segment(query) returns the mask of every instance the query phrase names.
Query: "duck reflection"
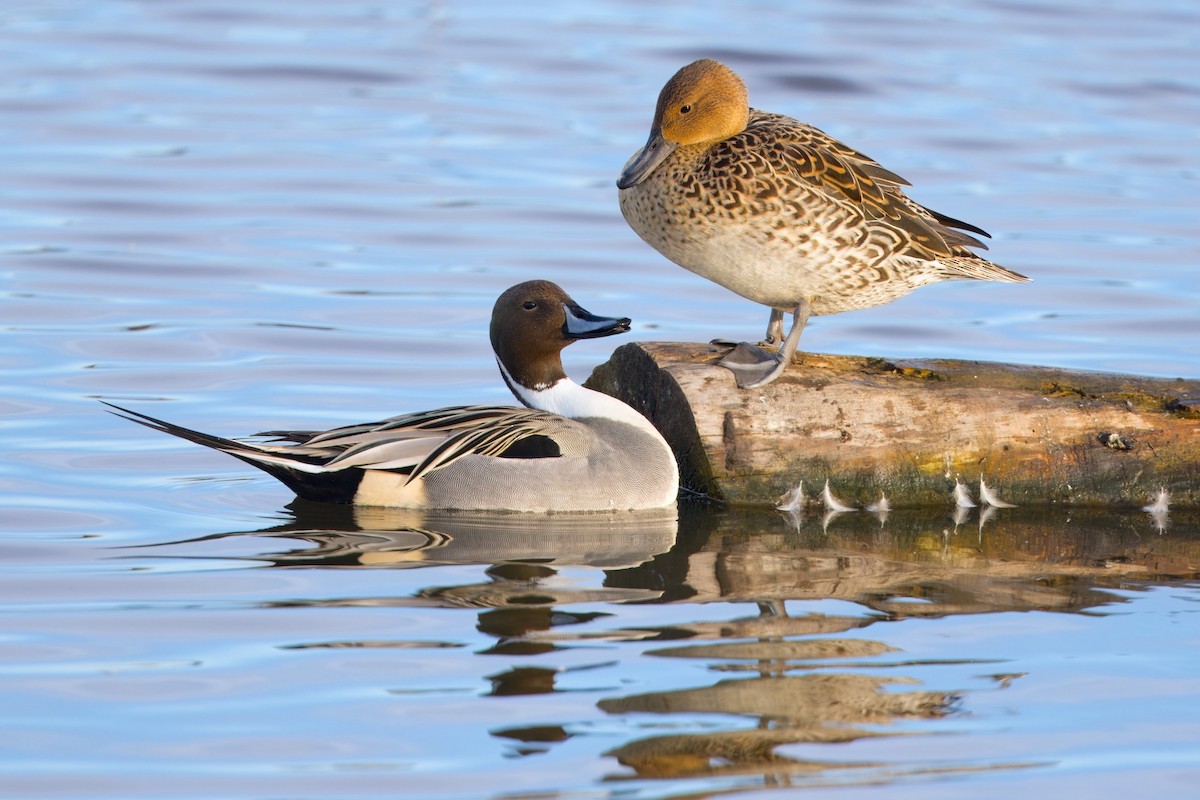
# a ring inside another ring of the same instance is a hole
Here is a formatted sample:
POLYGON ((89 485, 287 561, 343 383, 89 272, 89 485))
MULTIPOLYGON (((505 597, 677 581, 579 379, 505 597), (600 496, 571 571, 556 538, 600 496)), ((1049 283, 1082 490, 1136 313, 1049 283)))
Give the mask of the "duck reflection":
MULTIPOLYGON (((560 693, 566 677, 588 669, 605 688, 573 688, 598 694, 596 708, 611 724, 626 725, 626 741, 608 752, 628 770, 613 779, 732 775, 754 776, 765 786, 787 785, 840 770, 860 770, 864 780, 888 780, 888 770, 910 775, 921 767, 795 757, 795 748, 914 733, 903 721, 940 719, 954 712, 963 696, 961 688, 917 685, 932 665, 979 663, 979 676, 1001 689, 1022 678, 961 650, 934 662, 908 659, 889 640, 886 623, 906 618, 1035 610, 1078 614, 1125 601, 1110 588, 1135 589, 1139 581, 1200 578, 1200 519, 1175 517, 1171 535, 1158 535, 1140 513, 1003 509, 982 527, 955 524, 948 511, 889 510, 886 521, 873 514, 845 514, 833 520, 798 521, 794 515, 688 507, 670 514, 554 516, 427 514, 296 504, 289 522, 253 533, 275 544, 266 552, 238 556, 275 568, 428 570, 406 596, 293 600, 289 604, 477 608, 476 628, 491 640, 468 657, 501 657, 479 695, 506 698, 560 693), (627 678, 612 673, 634 663, 673 684, 668 689, 613 694, 627 678), (604 646, 604 659, 583 664, 562 659, 556 653, 604 646), (672 606, 661 625, 643 610, 632 623, 628 603, 672 606), (701 608, 744 604, 752 613, 713 621, 701 608), (805 601, 846 600, 843 614, 811 613, 805 601), (574 569, 595 569, 597 580, 580 580, 574 569), (677 676, 711 676, 691 686, 677 676), (479 565, 482 572, 447 569, 456 565, 479 565), (646 736, 647 728, 673 730, 646 736)), ((589 735, 596 723, 551 718, 490 731, 516 757, 537 754, 573 737, 589 735)), ((321 642, 301 647, 405 647, 397 642, 321 642)), ((235 534, 221 534, 183 544, 221 543, 235 534)))
MULTIPOLYGON (((986 537, 974 528, 959 529, 952 517, 892 509, 883 529, 877 516, 863 514, 798 526, 795 514, 784 515, 773 528, 754 515, 733 512, 709 517, 711 526, 703 546, 689 555, 685 579, 692 603, 753 603, 758 615, 726 621, 673 626, 673 636, 688 641, 644 651, 645 657, 697 662, 722 678, 703 685, 603 698, 598 709, 644 731, 646 715, 664 718, 652 727, 675 727, 669 716, 702 715, 689 732, 635 737, 608 753, 633 772, 613 779, 757 776, 764 787, 826 781, 831 774, 857 771, 850 782, 884 782, 931 767, 792 757, 798 747, 898 735, 897 723, 907 720, 935 720, 954 713, 964 695, 960 689, 917 687, 916 668, 950 664, 990 664, 965 652, 935 661, 910 660, 887 642, 885 623, 903 618, 1034 610, 1079 613, 1125 600, 1108 589, 1135 587, 1137 579, 1194 578, 1200 568, 1200 536, 1150 537, 1137 515, 1005 510, 989 519, 986 537), (850 601, 865 610, 861 616, 788 615, 789 604, 830 599, 850 601)), ((953 764, 953 770, 1012 769, 1030 764, 953 764)), ((1004 689, 1023 676, 1019 673, 991 672, 995 687, 1004 689)), ((898 729, 911 736, 911 725, 898 729)))
POLYGON ((889 666, 876 658, 898 651, 880 640, 828 636, 866 627, 879 618, 833 617, 817 614, 789 617, 783 604, 764 600, 758 604, 759 616, 733 621, 719 630, 698 625, 695 638, 703 643, 652 649, 645 655, 668 659, 696 659, 705 662, 711 672, 753 672, 753 677, 721 679, 711 685, 603 699, 597 705, 606 714, 715 715, 743 720, 721 730, 651 736, 630 741, 607 753, 642 778, 670 778, 759 774, 772 785, 787 785, 796 774, 879 766, 874 764, 795 759, 776 752, 781 745, 842 743, 889 734, 877 729, 905 718, 937 718, 950 713, 961 696, 955 692, 908 689, 917 680, 901 675, 883 677, 836 671, 853 668, 889 666))
POLYGON ((622 569, 636 566, 671 548, 677 534, 677 515, 674 509, 637 512, 539 515, 494 513, 488 514, 358 507, 296 501, 288 506, 296 519, 257 533, 261 535, 304 541, 311 547, 262 555, 277 566, 338 567, 421 567, 442 564, 494 564, 516 562, 531 564, 586 566, 603 569, 622 569))
POLYGON ((833 673, 827 674, 722 681, 707 687, 601 701, 600 708, 608 713, 715 714, 754 718, 756 726, 721 731, 657 736, 634 740, 608 752, 622 764, 633 769, 640 778, 653 778, 758 773, 777 775, 783 773, 874 766, 870 764, 796 759, 777 753, 780 745, 844 743, 888 734, 860 726, 889 724, 903 718, 925 718, 945 716, 958 698, 957 694, 928 691, 891 691, 888 687, 906 680, 833 673))
MULTIPOLYGON (((287 507, 293 519, 260 530, 223 533, 157 545, 156 550, 185 548, 187 555, 159 555, 166 558, 213 558, 196 552, 220 549, 227 553, 233 540, 241 550, 252 541, 287 542, 297 546, 219 557, 282 569, 430 569, 431 584, 407 595, 301 598, 266 602, 266 606, 309 607, 431 607, 480 609, 477 630, 494 638, 493 645, 477 652, 481 655, 532 656, 554 651, 558 646, 550 639, 538 640, 535 636, 565 626, 581 626, 607 614, 603 612, 576 612, 563 607, 590 604, 660 600, 665 591, 653 560, 671 551, 676 542, 678 521, 676 509, 633 512, 539 515, 430 512, 331 505, 297 500, 287 507), (436 567, 483 565, 485 581, 444 585, 436 581, 446 572, 436 567), (605 576, 624 575, 619 585, 563 579, 559 572, 563 567, 599 569, 605 576)), ((493 695, 553 692, 556 670, 518 670, 492 677, 493 695)), ((450 643, 390 641, 320 641, 286 646, 290 649, 458 646, 450 643)))

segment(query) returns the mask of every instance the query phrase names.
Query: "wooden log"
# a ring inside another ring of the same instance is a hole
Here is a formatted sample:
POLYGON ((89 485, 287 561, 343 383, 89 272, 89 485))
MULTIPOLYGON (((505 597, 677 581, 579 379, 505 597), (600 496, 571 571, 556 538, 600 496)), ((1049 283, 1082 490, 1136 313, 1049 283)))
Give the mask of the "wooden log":
POLYGON ((620 399, 642 412, 657 426, 674 449, 686 489, 732 505, 771 506, 802 480, 808 496, 819 495, 827 479, 838 497, 861 507, 885 494, 893 507, 949 505, 957 482, 961 481, 978 502, 980 478, 1003 500, 1022 505, 1054 503, 1122 507, 1151 505, 1165 487, 1173 508, 1200 506, 1200 380, 1164 379, 985 362, 945 360, 888 361, 883 359, 803 353, 777 381, 759 390, 738 390, 731 373, 713 362, 728 350, 720 345, 682 343, 637 343, 623 346, 587 380, 587 385, 620 399))

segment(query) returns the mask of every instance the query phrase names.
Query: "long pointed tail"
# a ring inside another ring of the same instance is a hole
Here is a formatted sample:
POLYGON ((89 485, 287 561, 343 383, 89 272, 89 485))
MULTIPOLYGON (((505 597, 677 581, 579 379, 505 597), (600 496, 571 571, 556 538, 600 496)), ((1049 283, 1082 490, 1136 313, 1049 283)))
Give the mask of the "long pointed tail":
POLYGON ((252 446, 222 437, 208 434, 181 426, 141 413, 127 409, 106 401, 100 401, 111 409, 110 413, 149 428, 181 438, 243 459, 252 463, 251 454, 260 454, 263 452, 252 446))
POLYGON ((311 500, 340 503, 351 502, 362 474, 361 470, 349 469, 330 472, 323 469, 323 459, 306 454, 282 452, 283 448, 262 448, 255 445, 205 433, 181 426, 101 400, 116 415, 149 428, 228 454, 265 472, 285 485, 298 495, 311 500))

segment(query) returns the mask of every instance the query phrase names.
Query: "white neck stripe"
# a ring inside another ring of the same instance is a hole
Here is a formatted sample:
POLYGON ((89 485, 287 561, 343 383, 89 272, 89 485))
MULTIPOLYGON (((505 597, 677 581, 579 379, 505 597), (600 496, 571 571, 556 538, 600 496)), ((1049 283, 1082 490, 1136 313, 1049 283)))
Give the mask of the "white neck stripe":
POLYGON ((503 379, 519 401, 527 407, 574 419, 597 417, 610 419, 653 431, 655 436, 661 438, 647 419, 628 405, 614 398, 579 385, 565 377, 545 388, 529 388, 515 380, 501 361, 497 360, 503 379))

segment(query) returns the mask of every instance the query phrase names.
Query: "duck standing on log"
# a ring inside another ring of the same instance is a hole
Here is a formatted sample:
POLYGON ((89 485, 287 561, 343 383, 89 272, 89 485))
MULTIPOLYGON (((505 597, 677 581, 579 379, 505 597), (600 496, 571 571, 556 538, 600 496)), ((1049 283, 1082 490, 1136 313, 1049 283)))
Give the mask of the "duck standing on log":
POLYGON ((749 343, 741 343, 719 362, 733 371, 741 388, 758 388, 773 381, 787 368, 809 316, 831 314, 886 304, 925 284, 946 280, 969 279, 1021 283, 1030 279, 978 256, 970 248, 987 249, 973 234, 988 236, 982 229, 930 210, 907 197, 901 189, 907 181, 816 128, 792 118, 749 108, 746 86, 737 74, 716 60, 702 59, 680 69, 660 92, 648 142, 626 165, 617 182, 623 217, 641 238, 673 262, 771 309, 765 344, 780 345, 777 355, 749 343), (783 313, 792 313, 792 326, 784 341, 783 313))

